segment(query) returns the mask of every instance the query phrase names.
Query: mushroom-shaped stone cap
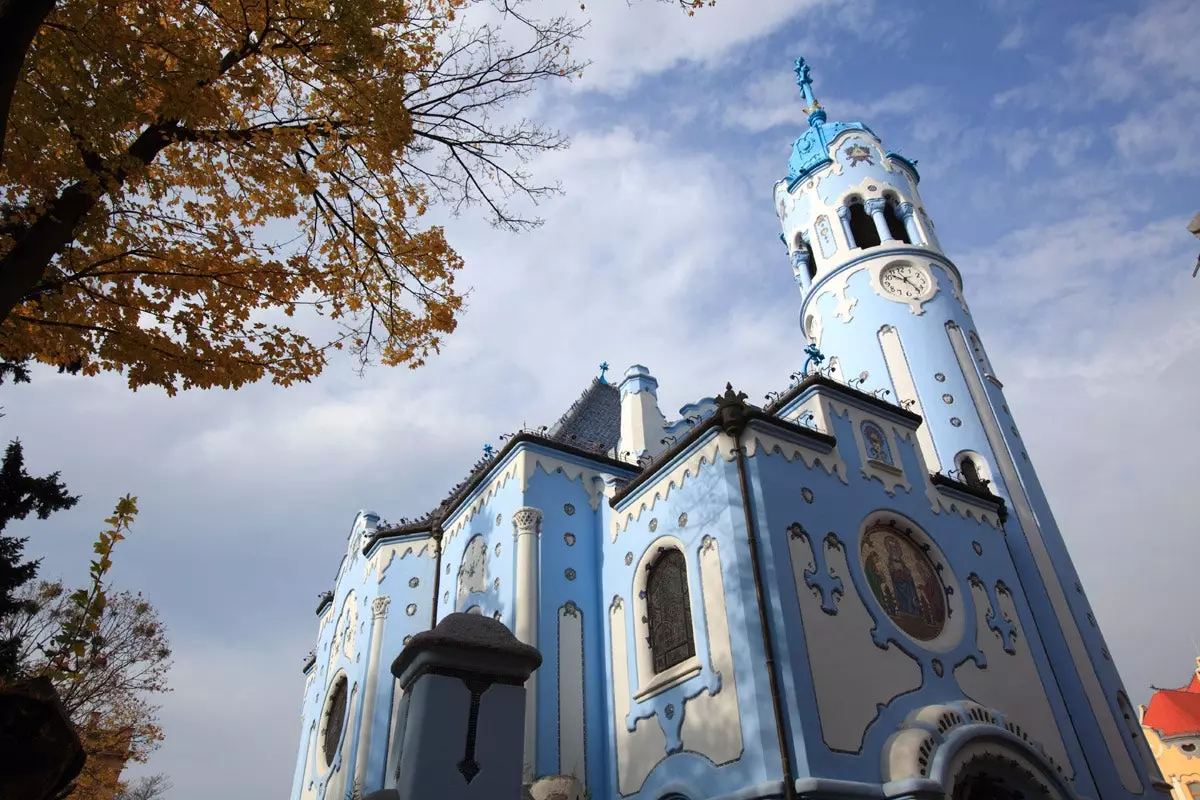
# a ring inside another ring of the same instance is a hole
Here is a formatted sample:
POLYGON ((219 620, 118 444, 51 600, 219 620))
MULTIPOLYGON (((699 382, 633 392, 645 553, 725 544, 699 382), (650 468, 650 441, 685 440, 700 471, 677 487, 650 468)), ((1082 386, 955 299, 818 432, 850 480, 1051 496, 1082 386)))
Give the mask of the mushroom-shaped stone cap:
POLYGON ((393 663, 392 672, 405 690, 419 677, 427 672, 477 678, 491 682, 521 685, 541 664, 543 658, 537 649, 516 639, 505 625, 496 620, 476 614, 453 613, 445 617, 434 629, 415 634, 393 663))

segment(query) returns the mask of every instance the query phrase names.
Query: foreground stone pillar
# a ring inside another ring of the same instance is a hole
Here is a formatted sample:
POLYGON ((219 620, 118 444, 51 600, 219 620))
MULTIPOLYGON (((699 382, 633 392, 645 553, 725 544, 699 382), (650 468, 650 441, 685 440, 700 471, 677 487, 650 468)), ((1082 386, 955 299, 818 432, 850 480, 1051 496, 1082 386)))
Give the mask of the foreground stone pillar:
POLYGON ((407 717, 402 736, 392 746, 401 748, 392 797, 408 800, 504 800, 520 798, 522 791, 525 713, 525 682, 543 661, 538 649, 518 641, 501 622, 478 615, 453 612, 433 629, 415 635, 391 666, 402 690, 408 694, 407 717))
MULTIPOLYGON (((521 507, 512 514, 513 535, 516 549, 516 569, 515 584, 516 596, 513 633, 518 641, 536 648, 538 644, 539 590, 539 543, 543 514, 539 509, 531 507, 521 507)), ((526 692, 525 724, 523 736, 524 748, 524 782, 532 782, 537 758, 537 676, 532 674, 525 686, 526 692)))

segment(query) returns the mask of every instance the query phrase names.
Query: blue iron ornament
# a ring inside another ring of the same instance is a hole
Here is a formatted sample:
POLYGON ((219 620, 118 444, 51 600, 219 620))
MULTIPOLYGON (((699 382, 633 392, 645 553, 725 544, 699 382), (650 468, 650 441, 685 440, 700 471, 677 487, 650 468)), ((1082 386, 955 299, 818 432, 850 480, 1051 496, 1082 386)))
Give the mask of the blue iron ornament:
POLYGON ((801 373, 802 377, 808 377, 810 366, 814 366, 819 367, 826 358, 817 347, 815 343, 811 343, 803 350, 808 357, 803 366, 801 373))
POLYGON ((606 384, 608 383, 606 379, 606 372, 611 368, 605 360, 599 365, 600 373, 599 377, 599 381, 606 384))

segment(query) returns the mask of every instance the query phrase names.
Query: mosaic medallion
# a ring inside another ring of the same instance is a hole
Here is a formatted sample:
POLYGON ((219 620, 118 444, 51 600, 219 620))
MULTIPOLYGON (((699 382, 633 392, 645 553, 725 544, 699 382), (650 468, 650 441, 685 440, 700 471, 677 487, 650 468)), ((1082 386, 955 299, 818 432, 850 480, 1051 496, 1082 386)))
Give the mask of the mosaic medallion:
POLYGON ((409 616, 413 616, 417 613, 418 608, 416 604, 409 604, 406 608, 406 614, 409 616))
POLYGON ((686 512, 680 514, 678 521, 678 527, 686 527, 688 520, 688 516, 686 512))
POLYGON ((657 518, 652 518, 649 523, 648 528, 651 533, 655 532, 658 527, 658 522, 657 518))
POLYGON ((449 592, 448 590, 443 593, 443 602, 448 602, 449 600, 449 592))
POLYGON ((409 581, 410 588, 417 588, 420 583, 419 577, 412 577, 409 581))
POLYGON ((935 379, 939 382, 945 382, 946 378, 944 374, 939 372, 934 375, 935 379))
POLYGON ((412 635, 406 635, 403 639, 402 641, 403 645, 407 645, 413 639, 412 635))
POLYGON ((934 672, 938 677, 942 677, 944 673, 944 667, 942 662, 938 659, 934 658, 931 663, 934 672))
POLYGON ((576 543, 576 538, 574 534, 570 532, 566 532, 563 537, 564 541, 567 546, 572 546, 576 543))
POLYGON ((499 558, 501 551, 501 543, 497 542, 494 548, 494 556, 499 558))
POLYGON ((497 513, 495 524, 497 527, 501 525, 502 521, 502 514, 497 513))
POLYGON ((577 575, 575 570, 571 568, 567 568, 564 573, 565 576, 568 581, 574 581, 577 575))
POLYGON ((950 420, 950 424, 954 427, 960 427, 962 424, 961 418, 953 417, 950 420))
POLYGON ((935 639, 943 630, 947 617, 946 591, 932 562, 911 540, 886 526, 877 526, 867 531, 863 538, 861 550, 861 564, 873 594, 888 616, 902 631, 917 640, 928 641, 935 639))
POLYGON ((499 590, 500 586, 500 580, 501 579, 497 578, 493 581, 493 589, 497 591, 499 590))
POLYGON ((814 496, 812 490, 807 487, 802 487, 801 494, 805 502, 809 504, 813 503, 814 496))
POLYGON ((575 512, 575 508, 572 504, 568 503, 564 505, 564 512, 569 516, 574 515, 575 512))
POLYGON ((675 709, 673 704, 667 704, 664 709, 664 714, 668 720, 673 718, 675 714, 675 709))
POLYGON ((633 556, 632 552, 627 552, 624 559, 626 566, 630 566, 633 560, 633 556))
POLYGON ((981 544, 977 541, 972 541, 972 547, 977 554, 978 555, 982 555, 983 549, 981 544))
POLYGON ((948 404, 952 404, 954 402, 954 398, 951 394, 947 393, 942 395, 942 399, 944 403, 948 404))

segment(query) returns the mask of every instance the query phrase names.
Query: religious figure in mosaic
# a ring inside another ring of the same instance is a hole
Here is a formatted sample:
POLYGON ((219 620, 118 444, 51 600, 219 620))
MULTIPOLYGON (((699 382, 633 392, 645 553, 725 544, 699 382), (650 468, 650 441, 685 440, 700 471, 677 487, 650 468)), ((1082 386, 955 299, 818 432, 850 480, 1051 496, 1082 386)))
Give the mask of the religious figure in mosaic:
POLYGON ((937 637, 944 626, 947 615, 945 590, 935 569, 926 555, 910 540, 885 527, 877 527, 868 531, 864 537, 861 552, 863 568, 870 590, 890 619, 906 633, 916 639, 927 641, 937 637))

